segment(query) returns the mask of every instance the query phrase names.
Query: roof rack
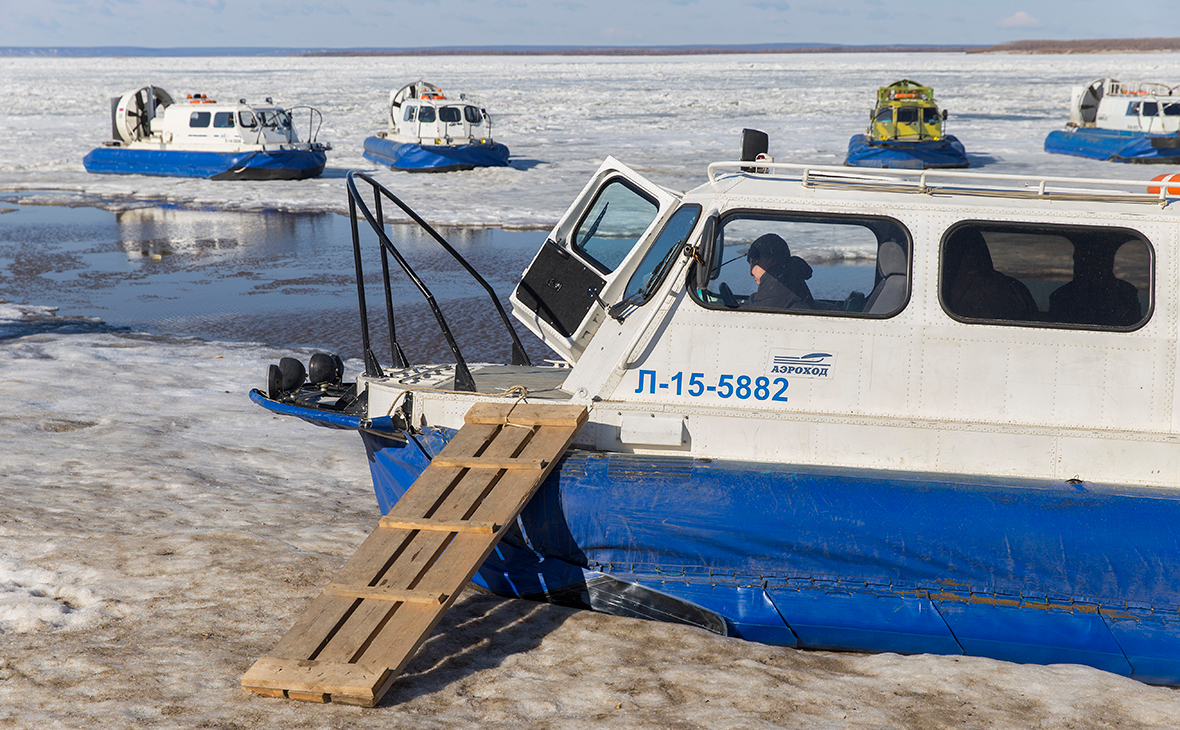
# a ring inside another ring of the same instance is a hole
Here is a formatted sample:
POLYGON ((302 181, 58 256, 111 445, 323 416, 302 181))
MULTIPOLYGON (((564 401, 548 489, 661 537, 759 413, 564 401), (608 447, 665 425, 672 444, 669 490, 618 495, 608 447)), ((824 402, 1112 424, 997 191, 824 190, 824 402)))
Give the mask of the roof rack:
POLYGON ((799 181, 804 187, 923 194, 928 195, 947 194, 1019 199, 1083 200, 1094 201, 1148 203, 1166 207, 1180 198, 1180 177, 1174 182, 1163 181, 1051 177, 935 170, 921 170, 865 169, 834 166, 742 161, 738 162, 715 162, 708 166, 709 183, 716 184, 720 177, 719 172, 731 170, 740 175, 771 175, 799 181))

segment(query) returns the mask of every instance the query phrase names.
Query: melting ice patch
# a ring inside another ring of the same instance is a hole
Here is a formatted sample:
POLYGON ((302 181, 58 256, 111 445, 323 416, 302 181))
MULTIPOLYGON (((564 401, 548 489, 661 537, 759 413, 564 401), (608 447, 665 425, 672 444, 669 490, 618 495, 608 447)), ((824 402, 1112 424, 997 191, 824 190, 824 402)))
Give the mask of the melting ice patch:
POLYGON ((24 566, 24 560, 0 549, 0 635, 11 633, 25 633, 44 630, 85 628, 101 620, 119 615, 117 607, 97 595, 86 585, 97 577, 96 571, 71 566, 60 572, 24 566))

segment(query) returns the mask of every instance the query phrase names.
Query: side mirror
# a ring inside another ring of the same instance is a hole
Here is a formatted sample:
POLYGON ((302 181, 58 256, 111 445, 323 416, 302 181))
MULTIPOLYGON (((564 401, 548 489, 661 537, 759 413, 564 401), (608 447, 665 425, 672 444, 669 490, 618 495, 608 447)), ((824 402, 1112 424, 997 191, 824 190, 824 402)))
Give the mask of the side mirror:
POLYGON ((706 220, 702 230, 701 241, 696 252, 696 262, 694 276, 696 286, 701 289, 707 288, 713 269, 714 242, 717 220, 717 215, 711 215, 706 220))
POLYGON ((941 116, 943 121, 946 121, 948 117, 948 111, 944 109, 942 112, 941 116))

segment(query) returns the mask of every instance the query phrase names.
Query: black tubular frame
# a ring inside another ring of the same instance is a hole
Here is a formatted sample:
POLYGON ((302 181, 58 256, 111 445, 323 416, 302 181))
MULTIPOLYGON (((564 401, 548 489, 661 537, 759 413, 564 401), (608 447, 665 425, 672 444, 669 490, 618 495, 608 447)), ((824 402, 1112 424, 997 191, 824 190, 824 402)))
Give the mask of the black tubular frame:
POLYGON ((425 298, 456 360, 455 391, 476 391, 474 380, 445 319, 432 294, 385 233, 381 197, 389 199, 438 242, 486 291, 510 336, 512 343, 512 365, 531 365, 531 362, 494 291, 482 276, 436 231, 393 193, 366 174, 358 171, 350 171, 346 176, 359 308, 362 331, 362 343, 366 366, 365 375, 380 377, 384 375, 371 349, 368 316, 365 296, 357 212, 358 208, 380 241, 385 295, 392 361, 395 368, 409 367, 409 363, 396 338, 388 259, 391 255, 425 298), (370 184, 373 190, 375 213, 371 212, 358 191, 355 180, 359 178, 370 184))

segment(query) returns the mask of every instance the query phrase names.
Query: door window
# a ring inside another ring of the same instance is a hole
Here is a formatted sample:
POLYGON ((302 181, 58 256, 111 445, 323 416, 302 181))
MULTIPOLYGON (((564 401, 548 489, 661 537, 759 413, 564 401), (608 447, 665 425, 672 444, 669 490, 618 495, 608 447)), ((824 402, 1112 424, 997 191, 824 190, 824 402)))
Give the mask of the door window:
POLYGON ((659 209, 657 203, 622 180, 614 180, 607 184, 599 193, 596 199, 577 227, 572 238, 572 246, 605 273, 613 272, 633 248, 656 216, 659 209))
POLYGON ((440 121, 448 123, 459 123, 461 120, 461 111, 459 107, 443 107, 438 110, 440 121))
POLYGON ((436 111, 434 107, 424 105, 420 108, 418 118, 419 122, 424 123, 431 123, 436 121, 436 111))
POLYGON ((910 235, 900 224, 889 219, 845 216, 793 216, 740 211, 721 219, 713 243, 709 281, 695 284, 694 299, 709 308, 805 314, 885 317, 899 313, 908 299, 910 235))

